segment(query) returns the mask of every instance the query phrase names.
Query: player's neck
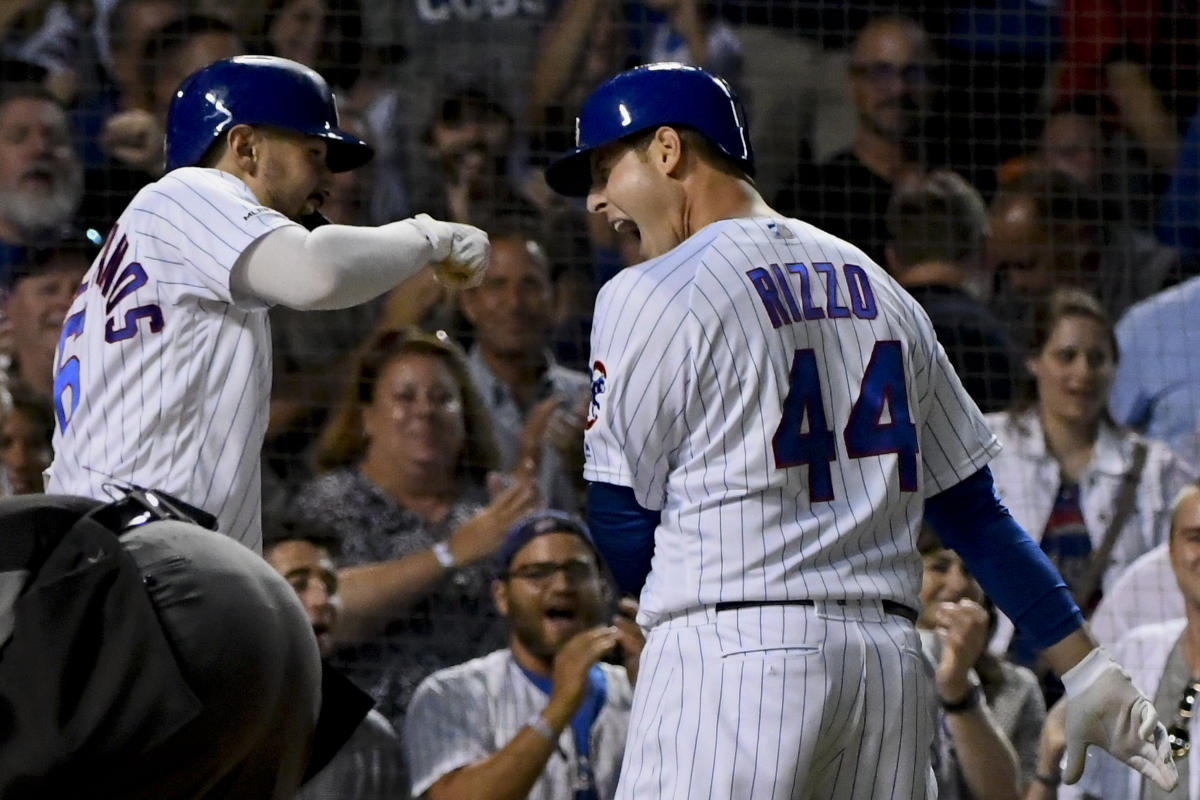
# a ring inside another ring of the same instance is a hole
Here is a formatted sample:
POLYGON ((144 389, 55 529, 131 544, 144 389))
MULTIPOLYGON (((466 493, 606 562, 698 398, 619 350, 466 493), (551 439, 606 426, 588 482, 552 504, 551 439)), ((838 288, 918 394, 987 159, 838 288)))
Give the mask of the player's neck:
POLYGON ((708 225, 721 220, 739 218, 770 216, 780 215, 766 203, 753 184, 746 180, 715 170, 695 176, 693 186, 689 187, 682 213, 682 238, 686 239, 708 225))

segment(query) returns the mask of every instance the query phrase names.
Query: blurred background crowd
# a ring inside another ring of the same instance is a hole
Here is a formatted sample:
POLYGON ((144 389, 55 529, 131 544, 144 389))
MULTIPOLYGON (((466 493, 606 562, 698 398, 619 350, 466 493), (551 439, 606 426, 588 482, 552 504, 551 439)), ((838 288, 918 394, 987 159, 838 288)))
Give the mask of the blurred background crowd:
MULTIPOLYGON (((336 223, 377 224, 419 213, 480 226, 490 233, 494 259, 481 286, 452 295, 424 272, 368 306, 333 312, 272 311, 274 380, 264 479, 266 529, 287 531, 300 519, 332 540, 341 610, 329 651, 376 699, 383 715, 400 731, 415 688, 428 674, 503 646, 506 628, 491 598, 492 557, 512 523, 537 507, 582 511, 581 440, 590 392, 588 334, 595 291, 618 270, 638 261, 636 233, 615 231, 548 189, 541 168, 573 144, 573 117, 582 98, 603 78, 634 64, 671 60, 701 65, 730 81, 745 103, 757 161, 757 184, 776 209, 848 239, 911 291, 926 309, 949 356, 1006 447, 993 469, 1004 503, 1051 557, 1109 645, 1140 623, 1166 623, 1200 607, 1199 527, 1189 523, 1200 450, 1200 72, 1200 4, 1194 0, 995 0, 991 2, 824 2, 817 0, 210 0, 11 0, 0 5, 0 353, 0 488, 6 495, 39 491, 55 417, 52 367, 63 315, 111 223, 136 191, 162 173, 162 130, 172 94, 184 76, 215 59, 249 53, 277 54, 312 66, 335 87, 344 128, 374 144, 378 155, 363 169, 339 174, 324 213, 336 223), (448 541, 460 564, 448 574, 430 567, 429 547, 448 541)), ((937 763, 945 797, 1053 796, 1062 722, 1042 725, 1059 690, 950 554, 926 540, 926 600, 962 606, 955 631, 928 621, 930 654, 946 693, 974 680, 990 705, 983 738, 955 711, 944 716, 937 763)), ((1147 666, 1146 690, 1178 733, 1180 702, 1200 686, 1200 635, 1172 629, 1160 661, 1136 649, 1126 664, 1147 666)))

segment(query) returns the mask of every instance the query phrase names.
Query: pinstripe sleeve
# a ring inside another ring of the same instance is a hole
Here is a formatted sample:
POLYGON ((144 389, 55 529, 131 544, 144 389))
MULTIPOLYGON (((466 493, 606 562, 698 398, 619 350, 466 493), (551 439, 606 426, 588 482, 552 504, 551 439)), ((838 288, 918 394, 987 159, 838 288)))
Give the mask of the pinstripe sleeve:
POLYGON ((150 189, 155 196, 136 206, 132 221, 137 225, 162 231, 164 236, 177 243, 190 293, 247 308, 262 308, 267 304, 245 297, 233 297, 230 285, 230 273, 239 256, 256 240, 278 228, 298 224, 276 211, 260 204, 246 185, 233 176, 217 170, 186 168, 168 174, 150 189))
POLYGON ((920 430, 919 446, 923 455, 925 495, 929 497, 947 489, 980 470, 1000 451, 1000 443, 988 427, 980 410, 967 393, 949 361, 941 345, 934 340, 930 324, 927 336, 918 347, 928 347, 929 389, 923 399, 923 424, 920 430))
POLYGON ((690 384, 692 353, 688 328, 689 314, 687 293, 692 285, 685 271, 627 269, 607 284, 598 297, 592 332, 592 404, 585 433, 585 476, 588 480, 631 487, 639 504, 650 510, 662 510, 666 495, 666 481, 682 435, 678 420, 690 384))

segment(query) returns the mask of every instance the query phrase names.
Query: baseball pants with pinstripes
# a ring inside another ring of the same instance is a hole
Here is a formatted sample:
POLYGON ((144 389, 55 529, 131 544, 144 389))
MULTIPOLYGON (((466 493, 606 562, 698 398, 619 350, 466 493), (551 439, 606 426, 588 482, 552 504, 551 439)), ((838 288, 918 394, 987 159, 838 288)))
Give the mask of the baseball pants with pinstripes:
POLYGON ((932 674, 911 621, 884 611, 880 602, 817 602, 812 605, 764 605, 717 611, 710 606, 671 617, 651 629, 643 652, 617 799, 622 800, 845 800, 937 797, 929 760, 935 722, 932 674))

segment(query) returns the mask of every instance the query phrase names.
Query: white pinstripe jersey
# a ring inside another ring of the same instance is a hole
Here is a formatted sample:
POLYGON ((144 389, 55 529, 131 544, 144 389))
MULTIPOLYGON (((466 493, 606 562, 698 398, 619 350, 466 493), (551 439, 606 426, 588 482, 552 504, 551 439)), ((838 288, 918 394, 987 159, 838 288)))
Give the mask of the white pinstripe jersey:
POLYGON ((236 259, 254 240, 293 221, 259 203, 246 185, 232 175, 214 169, 182 168, 143 188, 121 215, 87 274, 67 316, 55 360, 56 425, 49 491, 109 499, 102 485, 113 479, 167 491, 218 516, 220 530, 256 550, 261 550, 260 453, 267 424, 271 371, 271 348, 266 303, 230 295, 229 276, 236 259))
POLYGON ((585 435, 585 477, 632 488, 641 506, 662 511, 650 575, 642 592, 640 623, 651 625, 664 614, 722 601, 807 599, 892 599, 917 609, 922 568, 914 540, 925 496, 946 489, 983 467, 1000 446, 958 381, 921 307, 860 250, 803 222, 779 217, 714 222, 663 256, 623 271, 601 289, 592 331, 593 401, 585 435))

